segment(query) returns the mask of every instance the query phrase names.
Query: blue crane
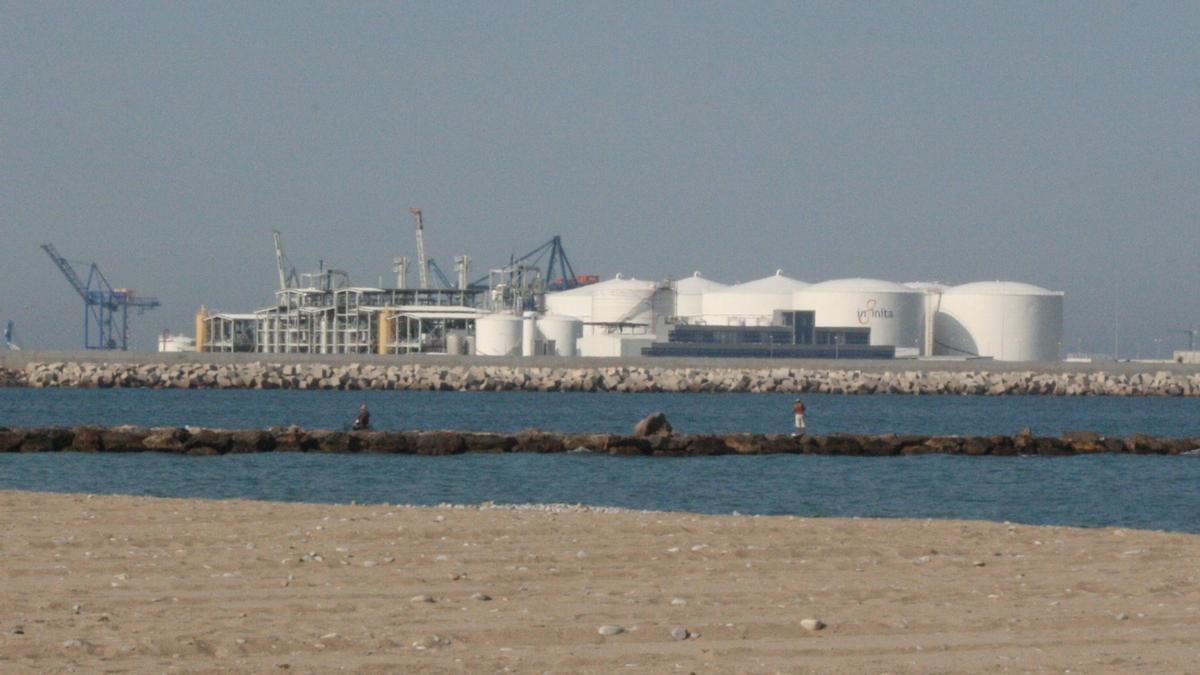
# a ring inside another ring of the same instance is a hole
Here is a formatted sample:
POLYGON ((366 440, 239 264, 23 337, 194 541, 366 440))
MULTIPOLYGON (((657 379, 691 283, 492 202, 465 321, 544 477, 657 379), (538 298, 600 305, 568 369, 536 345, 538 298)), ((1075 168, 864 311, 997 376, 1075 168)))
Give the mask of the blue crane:
POLYGON ((129 289, 114 289, 95 263, 91 263, 86 283, 80 277, 69 262, 59 254, 52 244, 42 244, 42 248, 57 266, 84 301, 84 347, 88 349, 127 350, 129 333, 128 322, 128 311, 132 306, 139 315, 148 310, 160 306, 160 302, 154 297, 138 297, 129 289))
MULTIPOLYGON (((540 266, 542 259, 548 255, 544 277, 550 290, 564 290, 574 288, 588 282, 576 275, 563 247, 560 236, 556 235, 549 241, 518 258, 512 259, 509 264, 510 268, 526 262, 535 267, 540 266), (555 277, 556 267, 558 276, 555 277)), ((471 287, 486 288, 489 280, 489 276, 483 276, 470 284, 471 287)))

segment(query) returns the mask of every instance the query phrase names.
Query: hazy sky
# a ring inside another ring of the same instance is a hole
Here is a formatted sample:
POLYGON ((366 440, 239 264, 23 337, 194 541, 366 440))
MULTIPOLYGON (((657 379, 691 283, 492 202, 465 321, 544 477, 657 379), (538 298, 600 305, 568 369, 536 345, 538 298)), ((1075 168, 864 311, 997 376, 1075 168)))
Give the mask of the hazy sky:
POLYGON ((0 1, 0 321, 11 319, 29 349, 80 346, 82 304, 38 245, 50 241, 70 260, 97 261, 113 283, 158 296, 164 306, 135 321, 136 347, 150 350, 162 328, 189 333, 197 307, 246 312, 269 303, 276 279, 270 230, 283 230, 287 254, 300 269, 337 266, 363 286, 390 279, 392 257, 416 254, 409 206, 425 210, 429 253, 450 273, 454 255, 467 253, 481 272, 560 234, 577 272, 656 279, 699 271, 719 281, 747 281, 781 269, 807 282, 854 275, 906 281, 1019 280, 1066 292, 1066 350, 1111 351, 1118 306, 1122 356, 1152 355, 1167 330, 1200 322, 1200 3, 600 3, 14 3, 0 1))

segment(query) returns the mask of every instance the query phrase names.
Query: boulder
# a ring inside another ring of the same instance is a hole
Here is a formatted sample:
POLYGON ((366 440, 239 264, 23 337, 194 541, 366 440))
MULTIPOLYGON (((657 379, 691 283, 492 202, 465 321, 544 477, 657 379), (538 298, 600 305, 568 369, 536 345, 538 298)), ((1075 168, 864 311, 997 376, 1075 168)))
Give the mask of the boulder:
POLYGON ((633 436, 644 438, 652 436, 662 435, 669 436, 673 434, 673 429, 663 412, 655 412, 644 418, 635 425, 633 432, 633 436))

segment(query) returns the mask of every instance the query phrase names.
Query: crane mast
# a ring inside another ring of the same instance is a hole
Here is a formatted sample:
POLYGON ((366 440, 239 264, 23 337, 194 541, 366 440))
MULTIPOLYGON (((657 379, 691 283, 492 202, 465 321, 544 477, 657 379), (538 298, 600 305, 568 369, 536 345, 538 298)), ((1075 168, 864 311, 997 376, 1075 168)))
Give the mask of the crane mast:
POLYGON ((418 267, 420 287, 425 290, 430 287, 429 282, 429 273, 424 242, 422 213, 420 209, 414 208, 409 208, 416 221, 416 234, 418 262, 418 267))

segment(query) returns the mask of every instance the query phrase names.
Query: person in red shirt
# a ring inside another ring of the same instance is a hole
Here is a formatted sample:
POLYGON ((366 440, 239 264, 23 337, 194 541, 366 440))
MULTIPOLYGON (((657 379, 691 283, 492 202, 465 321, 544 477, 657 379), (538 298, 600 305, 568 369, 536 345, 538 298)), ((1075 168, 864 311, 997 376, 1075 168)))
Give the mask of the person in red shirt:
POLYGON ((793 405, 794 421, 795 431, 793 437, 803 436, 806 428, 806 421, 805 417, 806 409, 804 405, 800 399, 796 399, 793 405))

